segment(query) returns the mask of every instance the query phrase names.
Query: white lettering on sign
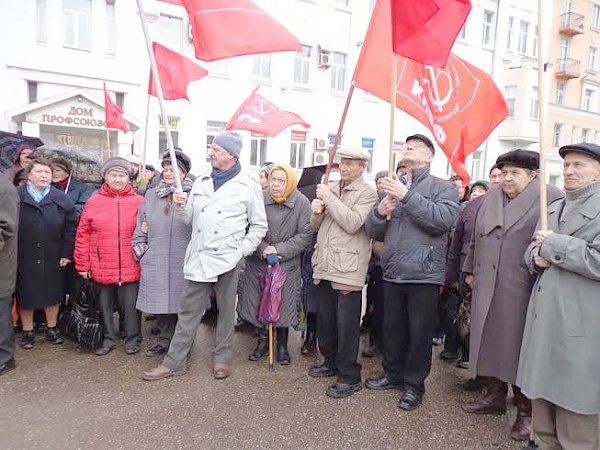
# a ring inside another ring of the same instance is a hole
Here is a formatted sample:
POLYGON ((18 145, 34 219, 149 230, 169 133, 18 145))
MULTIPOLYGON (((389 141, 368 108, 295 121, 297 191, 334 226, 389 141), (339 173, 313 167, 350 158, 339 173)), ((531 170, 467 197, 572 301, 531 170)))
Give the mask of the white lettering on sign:
POLYGON ((92 119, 80 117, 75 117, 58 115, 42 114, 42 122, 47 123, 53 123, 71 125, 87 126, 98 127, 104 127, 104 120, 100 119, 92 119))
POLYGON ((93 116, 93 109, 91 108, 86 108, 76 107, 72 106, 68 114, 68 115, 81 116, 89 116, 89 117, 93 116))

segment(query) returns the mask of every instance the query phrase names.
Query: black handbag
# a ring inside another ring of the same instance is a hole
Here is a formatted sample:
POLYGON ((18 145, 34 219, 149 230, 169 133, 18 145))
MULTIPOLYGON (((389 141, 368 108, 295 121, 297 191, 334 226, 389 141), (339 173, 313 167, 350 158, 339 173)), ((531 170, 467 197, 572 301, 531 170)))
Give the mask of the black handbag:
POLYGON ((100 314, 97 308, 97 299, 99 291, 99 286, 90 280, 82 280, 78 295, 74 298, 67 297, 65 308, 59 317, 58 325, 63 335, 77 343, 81 346, 93 350, 102 346, 103 336, 100 314))
POLYGON ((457 321, 457 326, 459 335, 464 342, 469 338, 470 333, 471 311, 471 292, 468 292, 463 298, 460 304, 458 312, 457 321))

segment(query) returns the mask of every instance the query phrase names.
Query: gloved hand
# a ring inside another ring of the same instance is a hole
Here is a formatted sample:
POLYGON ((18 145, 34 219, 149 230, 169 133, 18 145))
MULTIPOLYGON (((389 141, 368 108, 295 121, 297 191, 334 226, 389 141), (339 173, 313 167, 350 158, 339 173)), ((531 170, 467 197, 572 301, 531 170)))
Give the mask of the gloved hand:
POLYGON ((266 260, 269 266, 270 264, 271 266, 276 264, 279 263, 279 255, 275 253, 272 253, 267 255, 266 260))

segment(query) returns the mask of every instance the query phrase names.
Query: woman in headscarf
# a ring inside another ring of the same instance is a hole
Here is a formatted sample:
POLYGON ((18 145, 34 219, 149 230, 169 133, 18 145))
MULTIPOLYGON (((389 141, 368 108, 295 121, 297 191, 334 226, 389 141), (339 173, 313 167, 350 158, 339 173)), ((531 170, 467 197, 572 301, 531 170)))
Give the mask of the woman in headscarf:
POLYGON ((268 189, 263 191, 268 224, 268 231, 255 253, 248 257, 242 280, 242 293, 238 307, 239 315, 258 329, 258 344, 249 358, 253 362, 260 359, 268 352, 268 337, 266 329, 256 318, 261 295, 259 278, 267 269, 267 256, 276 255, 287 277, 282 290, 280 319, 275 323, 277 343, 277 361, 283 365, 290 364, 291 360, 287 346, 289 328, 298 325, 301 303, 301 254, 310 242, 312 235, 310 224, 310 204, 307 198, 296 189, 298 180, 293 168, 285 164, 277 164, 271 169, 268 189))
MULTIPOLYGON (((140 263, 141 271, 140 285, 137 300, 137 309, 147 314, 157 315, 160 332, 158 344, 148 349, 145 355, 150 357, 166 354, 174 333, 184 284, 183 265, 186 249, 191 237, 192 224, 185 224, 175 213, 172 201, 173 194, 176 189, 176 182, 172 159, 167 151, 162 161, 162 180, 158 186, 148 190, 137 217, 137 224, 132 241, 134 255, 140 263)), ((191 159, 181 151, 175 150, 176 163, 184 192, 189 192, 194 184, 186 175, 191 169, 191 159)))

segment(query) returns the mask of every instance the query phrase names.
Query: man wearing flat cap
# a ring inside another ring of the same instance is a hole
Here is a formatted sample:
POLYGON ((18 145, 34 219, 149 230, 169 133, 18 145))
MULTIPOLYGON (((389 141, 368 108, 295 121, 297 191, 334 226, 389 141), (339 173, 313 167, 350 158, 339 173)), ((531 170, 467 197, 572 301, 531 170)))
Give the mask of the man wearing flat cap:
POLYGON ((192 236, 186 252, 184 264, 184 291, 180 306, 177 325, 168 352, 161 365, 143 374, 143 379, 151 381, 183 373, 186 369, 186 361, 205 310, 209 307, 211 294, 214 290, 219 311, 213 355, 214 362, 213 371, 215 379, 224 379, 230 375, 231 346, 236 316, 236 298, 241 260, 255 251, 266 234, 267 224, 263 195, 258 184, 245 174, 241 173, 239 158, 243 144, 241 136, 235 132, 225 131, 215 138, 208 153, 212 169, 211 175, 196 180, 189 195, 184 192, 174 192, 173 201, 176 205, 176 212, 185 223, 192 225, 192 236))
POLYGON ((362 176, 367 166, 370 155, 364 148, 344 147, 337 152, 341 159, 339 167, 341 180, 328 185, 324 184, 317 185, 316 198, 312 203, 311 225, 317 233, 317 241, 312 259, 314 280, 319 306, 317 317, 317 337, 320 351, 325 358, 323 363, 313 366, 308 373, 313 377, 337 376, 337 382, 327 389, 326 394, 333 398, 342 398, 351 395, 362 388, 361 367, 357 360, 359 347, 362 298, 371 251, 371 242, 364 229, 364 223, 370 210, 377 201, 376 191, 366 183, 362 176))
POLYGON ((398 405, 402 410, 412 410, 420 406, 425 390, 425 380, 430 372, 432 351, 431 344, 437 319, 440 299, 439 290, 445 279, 447 236, 455 221, 459 210, 458 192, 452 183, 430 175, 430 166, 435 150, 432 141, 425 136, 417 134, 408 137, 402 156, 407 172, 398 180, 387 177, 381 181, 385 196, 370 213, 366 225, 367 234, 374 239, 384 241, 381 263, 383 274, 383 375, 366 381, 366 387, 373 390, 397 389, 404 392, 398 405))
MULTIPOLYGON (((524 262, 523 256, 534 232, 540 213, 540 181, 537 175, 539 164, 539 153, 527 150, 516 149, 500 155, 495 163, 501 171, 500 185, 492 186, 484 198, 476 216, 471 243, 462 268, 466 274, 465 281, 472 289, 470 336, 470 369, 473 375, 488 377, 487 393, 481 398, 463 405, 463 409, 469 413, 478 414, 505 414, 508 384, 512 385, 517 413, 510 435, 512 439, 520 441, 529 439, 531 416, 531 402, 516 385, 516 377, 527 307, 535 277, 530 272, 524 262)), ((547 186, 548 204, 562 198, 563 192, 552 186, 547 186)))
POLYGON ((525 261, 532 272, 538 275, 529 303, 523 336, 517 378, 517 382, 524 394, 533 400, 534 428, 542 448, 589 449, 600 449, 598 418, 600 411, 600 236, 600 146, 588 143, 566 145, 558 151, 564 160, 563 167, 565 198, 551 205, 548 210, 548 230, 538 230, 525 254, 525 261))

